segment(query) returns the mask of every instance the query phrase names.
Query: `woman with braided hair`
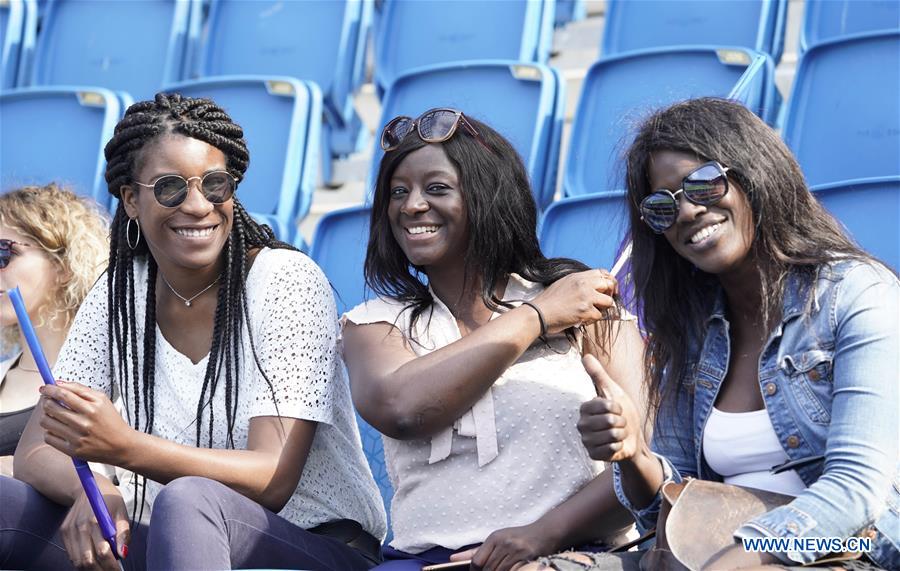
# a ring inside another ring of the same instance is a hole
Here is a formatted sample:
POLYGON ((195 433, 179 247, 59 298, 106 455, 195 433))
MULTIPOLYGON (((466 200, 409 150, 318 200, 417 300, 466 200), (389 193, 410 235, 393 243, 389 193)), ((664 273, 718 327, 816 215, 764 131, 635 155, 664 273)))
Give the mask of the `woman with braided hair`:
POLYGON ((138 475, 138 507, 129 515, 117 490, 105 478, 97 477, 116 526, 118 552, 129 569, 219 569, 245 567, 366 570, 380 560, 380 540, 385 534, 385 516, 378 491, 363 456, 337 344, 336 311, 329 284, 317 266, 250 217, 234 194, 248 166, 249 157, 242 131, 213 101, 159 93, 154 100, 131 105, 106 148, 108 191, 120 200, 112 222, 109 270, 88 295, 61 350, 54 373, 66 383, 41 389, 43 396, 16 452, 15 479, 0 481, 0 567, 116 568, 115 557, 99 531, 67 455, 123 467, 138 475), (109 399, 122 396, 126 418, 114 410, 109 399))

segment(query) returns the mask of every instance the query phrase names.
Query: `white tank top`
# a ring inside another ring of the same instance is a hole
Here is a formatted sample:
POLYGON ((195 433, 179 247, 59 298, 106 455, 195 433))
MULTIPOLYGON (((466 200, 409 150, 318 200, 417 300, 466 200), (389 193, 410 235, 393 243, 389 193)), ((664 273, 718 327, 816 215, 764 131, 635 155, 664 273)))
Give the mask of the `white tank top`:
POLYGON ((725 483, 796 496, 807 488, 794 469, 775 474, 771 473, 770 469, 785 462, 789 459, 778 439, 765 408, 756 411, 737 413, 724 412, 713 407, 703 434, 703 453, 709 467, 724 478, 725 483))

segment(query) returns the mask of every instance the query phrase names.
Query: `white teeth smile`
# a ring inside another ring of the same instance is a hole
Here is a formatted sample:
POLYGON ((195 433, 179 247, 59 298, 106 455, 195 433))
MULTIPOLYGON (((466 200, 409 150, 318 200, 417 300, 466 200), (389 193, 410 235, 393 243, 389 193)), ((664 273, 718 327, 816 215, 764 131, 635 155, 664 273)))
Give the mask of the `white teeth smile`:
POLYGON ((200 229, 195 229, 181 228, 175 229, 175 232, 182 236, 193 238, 202 238, 210 236, 218 226, 213 226, 208 228, 200 229))
POLYGON ((407 228, 407 233, 414 235, 428 233, 433 233, 438 230, 439 226, 421 226, 417 227, 407 228))
POLYGON ((700 230, 691 236, 689 240, 691 244, 696 244, 704 240, 716 232, 717 232, 721 225, 719 222, 710 226, 705 227, 700 230))

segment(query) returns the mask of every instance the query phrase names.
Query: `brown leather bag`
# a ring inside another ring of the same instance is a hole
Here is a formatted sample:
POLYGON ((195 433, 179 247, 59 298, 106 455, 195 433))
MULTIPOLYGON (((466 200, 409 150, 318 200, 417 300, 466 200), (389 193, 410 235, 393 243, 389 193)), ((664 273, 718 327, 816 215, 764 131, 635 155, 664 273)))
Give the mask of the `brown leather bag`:
MULTIPOLYGON (((661 492, 663 497, 657 522, 655 546, 641 558, 640 566, 643 571, 699 571, 712 560, 735 544, 733 533, 747 521, 793 500, 790 496, 715 482, 691 479, 678 483, 669 482, 663 485, 661 492)), ((858 553, 835 554, 819 560, 815 565, 860 557, 858 553)), ((653 536, 648 533, 641 541, 653 536)))

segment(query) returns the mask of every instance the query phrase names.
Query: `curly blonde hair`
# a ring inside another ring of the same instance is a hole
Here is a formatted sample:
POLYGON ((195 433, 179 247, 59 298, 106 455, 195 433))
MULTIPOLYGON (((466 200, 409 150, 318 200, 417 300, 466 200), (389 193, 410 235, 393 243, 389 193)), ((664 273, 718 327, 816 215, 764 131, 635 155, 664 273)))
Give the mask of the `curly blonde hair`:
MULTIPOLYGON (((40 325, 48 323, 65 330, 69 327, 81 303, 105 267, 109 256, 108 218, 100 206, 90 199, 80 196, 53 183, 43 186, 24 186, 0 196, 0 224, 16 231, 48 255, 58 271, 54 302, 40 309, 40 325)), ((3 331, 3 337, 8 340, 16 331, 3 331)))

